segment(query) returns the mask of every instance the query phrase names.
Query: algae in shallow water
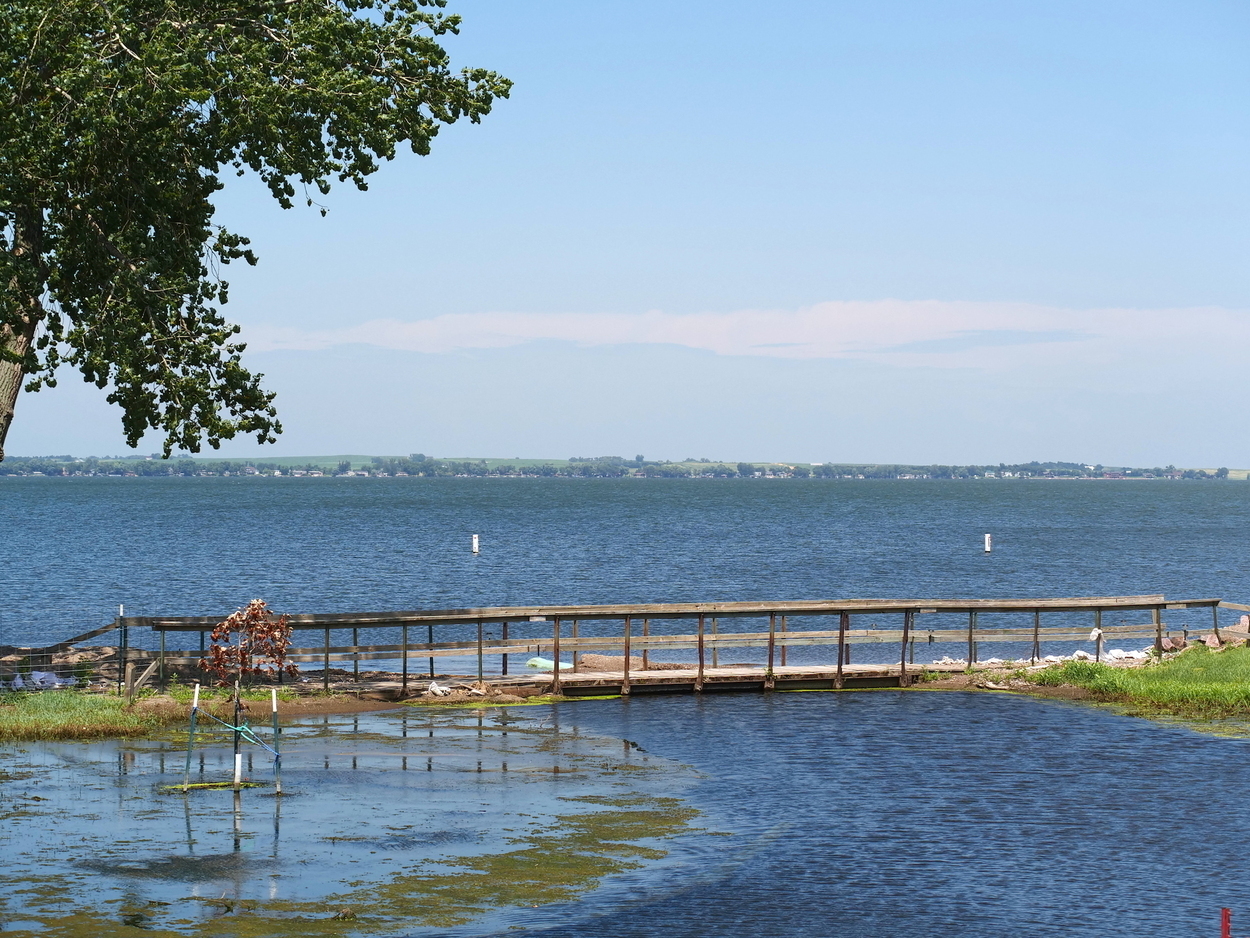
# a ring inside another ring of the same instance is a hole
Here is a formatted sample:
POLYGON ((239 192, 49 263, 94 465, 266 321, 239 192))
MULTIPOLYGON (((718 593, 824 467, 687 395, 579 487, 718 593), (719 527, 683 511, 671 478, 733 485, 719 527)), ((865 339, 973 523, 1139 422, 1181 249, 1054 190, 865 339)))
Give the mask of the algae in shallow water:
POLYGON ((594 888, 606 876, 638 867, 667 855, 657 843, 692 830, 689 823, 699 813, 676 798, 637 796, 618 798, 585 796, 568 800, 613 806, 608 810, 555 816, 548 828, 511 840, 517 849, 483 856, 459 858, 445 865, 427 861, 385 883, 368 885, 312 902, 188 898, 180 903, 159 903, 132 897, 115 908, 69 903, 65 897, 78 891, 66 880, 32 882, 24 898, 36 900, 12 917, 29 921, 41 935, 62 938, 98 938, 100 934, 163 936, 232 936, 254 938, 388 933, 414 927, 450 927, 468 923, 490 911, 510 907, 533 907, 569 901, 594 888))

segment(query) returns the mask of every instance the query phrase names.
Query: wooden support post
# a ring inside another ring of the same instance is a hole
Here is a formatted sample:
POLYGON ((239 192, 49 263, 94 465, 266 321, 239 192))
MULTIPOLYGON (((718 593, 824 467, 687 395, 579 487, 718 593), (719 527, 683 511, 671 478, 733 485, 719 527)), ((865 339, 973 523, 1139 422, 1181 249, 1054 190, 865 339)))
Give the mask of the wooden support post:
POLYGON ((328 693, 329 689, 329 678, 331 631, 327 626, 324 631, 323 675, 323 691, 328 693))
POLYGON ((478 619, 477 624, 477 680, 479 684, 483 682, 484 678, 484 667, 483 630, 484 626, 482 621, 478 619))
POLYGON ((1156 636, 1155 643, 1155 650, 1157 655, 1161 657, 1163 652, 1162 637, 1162 624, 1160 607, 1156 606, 1151 609, 1152 621, 1155 627, 1156 636))
POLYGON ((1041 656, 1040 651, 1040 609, 1035 609, 1033 621, 1033 638, 1031 656, 1031 663, 1035 665, 1041 656))
MULTIPOLYGON (((427 626, 427 645, 432 646, 434 642, 434 627, 432 623, 427 626)), ((435 668, 434 659, 431 655, 428 660, 429 670, 429 679, 434 681, 435 673, 435 668)))
POLYGON ((1217 640, 1218 641, 1222 641, 1219 631, 1219 621, 1218 604, 1211 606, 1213 618, 1213 632, 1217 640))
POLYGON ((969 668, 976 663, 976 651, 974 634, 976 626, 977 616, 976 611, 969 611, 969 620, 967 641, 968 647, 968 656, 967 660, 969 668))
MULTIPOLYGON (((780 663, 782 667, 787 667, 787 655, 788 647, 783 637, 780 650, 780 663)), ((787 632, 787 617, 782 614, 780 622, 780 630, 783 635, 787 632)))
POLYGON ((769 630, 767 652, 767 663, 764 686, 765 690, 772 690, 775 686, 774 664, 775 658, 776 616, 775 612, 769 614, 769 630))
POLYGON ((562 686, 560 678, 560 654, 561 620, 559 616, 554 617, 553 636, 553 657, 554 661, 553 676, 552 693, 557 696, 562 695, 562 686))
POLYGON ((402 669, 401 692, 406 693, 408 685, 409 651, 408 624, 402 627, 402 669))
POLYGON ((572 656, 572 672, 577 673, 580 668, 580 653, 577 649, 576 641, 579 636, 579 620, 575 618, 572 622, 572 627, 571 631, 572 637, 575 641, 574 650, 572 656))
POLYGON ((624 617, 624 654, 623 675, 621 691, 621 696, 628 696, 630 692, 631 625, 632 621, 630 616, 624 617))
POLYGON ((166 688, 166 632, 161 630, 160 635, 159 662, 159 673, 158 677, 159 687, 163 693, 166 688))
MULTIPOLYGON (((649 663, 648 644, 644 642, 642 657, 644 670, 648 669, 649 663)), ((649 618, 644 618, 642 635, 645 638, 649 636, 649 618)))
POLYGON ((352 633, 353 655, 353 679, 355 683, 359 683, 360 676, 359 673, 359 629, 353 626, 352 633))
POLYGON ((910 685, 907 669, 907 650, 914 617, 914 610, 906 610, 904 613, 904 618, 901 651, 900 672, 900 686, 905 687, 910 685))
POLYGON ((697 654, 698 658, 697 667, 697 674, 694 688, 696 692, 702 692, 704 680, 705 649, 704 636, 704 627, 705 623, 704 614, 700 613, 698 617, 697 636, 697 654))
POLYGON ((845 637, 849 621, 849 614, 846 612, 840 612, 839 619, 838 658, 835 685, 835 689, 842 689, 844 685, 843 672, 843 663, 844 655, 845 637))
MULTIPOLYGON (((712 646, 712 668, 716 670, 719 666, 719 651, 718 642, 714 640, 712 646)), ((718 626, 718 618, 713 616, 711 629, 713 636, 719 635, 718 626)))
MULTIPOLYGON (((501 635, 504 646, 507 647, 509 637, 508 620, 503 620, 501 627, 501 635)), ((502 661, 501 674, 506 677, 508 674, 508 653, 502 654, 502 661)))

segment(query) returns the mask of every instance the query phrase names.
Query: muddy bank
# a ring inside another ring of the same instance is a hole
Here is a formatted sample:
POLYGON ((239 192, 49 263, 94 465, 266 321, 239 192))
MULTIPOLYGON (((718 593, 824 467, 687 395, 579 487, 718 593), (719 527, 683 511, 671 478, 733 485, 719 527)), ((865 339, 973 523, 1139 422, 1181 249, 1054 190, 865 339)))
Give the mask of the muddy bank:
POLYGON ((1089 688, 1073 685, 1045 685, 1033 683, 1015 676, 1015 672, 978 671, 972 674, 955 674, 913 685, 913 689, 924 690, 982 690, 998 692, 1006 691, 1053 699, 1078 700, 1091 698, 1089 688))

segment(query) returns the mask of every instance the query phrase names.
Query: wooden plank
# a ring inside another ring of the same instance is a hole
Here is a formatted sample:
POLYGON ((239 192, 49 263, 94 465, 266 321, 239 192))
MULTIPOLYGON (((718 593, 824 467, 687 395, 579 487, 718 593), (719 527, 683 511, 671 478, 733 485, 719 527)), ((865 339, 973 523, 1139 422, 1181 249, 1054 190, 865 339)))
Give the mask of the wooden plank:
POLYGON ((29 649, 33 651, 40 651, 46 653, 55 653, 66 649, 71 646, 113 631, 118 628, 117 622, 113 622, 101 627, 73 637, 49 646, 37 649, 29 649))
MULTIPOLYGON (((641 645, 652 650, 691 647, 697 643, 697 633, 687 634, 631 636, 631 645, 641 645)), ((727 647, 753 647, 767 644, 769 632, 704 634, 706 644, 727 647)), ((623 648, 624 636, 582 636, 577 639, 563 638, 560 646, 566 650, 610 650, 623 648)), ((531 637, 503 640, 494 638, 488 646, 491 654, 522 652, 535 654, 540 646, 552 642, 531 637)), ((895 629, 858 629, 845 632, 847 643, 890 643, 902 640, 902 631, 895 629)), ((450 655, 476 650, 476 640, 438 643, 409 643, 410 654, 424 655, 429 651, 450 655)), ((834 644, 840 630, 787 631, 784 642, 795 645, 834 644)), ((1029 641, 1032 630, 1021 629, 977 629, 973 636, 977 641, 1029 641)), ((1088 641, 1088 629, 1052 627, 1039 630, 1043 639, 1049 641, 1088 641)), ((1153 623, 1143 623, 1136 625, 1107 626, 1103 630, 1107 636, 1132 637, 1153 635, 1153 623)), ((917 629, 913 634, 919 641, 932 634, 935 641, 953 642, 966 640, 966 629, 928 630, 917 629)), ((330 646, 331 653, 339 654, 380 651, 402 652, 403 644, 330 646)), ((291 648, 290 653, 303 654, 321 650, 321 646, 291 648)), ((784 641, 778 634, 777 642, 784 641)))

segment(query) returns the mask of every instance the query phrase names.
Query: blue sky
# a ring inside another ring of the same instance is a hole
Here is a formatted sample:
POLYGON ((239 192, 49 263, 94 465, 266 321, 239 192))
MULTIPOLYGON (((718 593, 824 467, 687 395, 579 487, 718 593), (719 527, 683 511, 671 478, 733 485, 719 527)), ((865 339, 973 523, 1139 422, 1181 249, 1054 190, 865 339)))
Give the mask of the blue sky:
MULTIPOLYGON (((1241 351, 1250 339, 1250 54, 1250 7, 1232 2, 779 2, 775 3, 451 0, 466 22, 449 47, 459 64, 489 66, 516 80, 515 93, 480 124, 445 129, 427 159, 406 155, 383 167, 364 194, 340 188, 324 199, 330 214, 277 208, 252 180, 234 183, 221 198, 220 219, 254 239, 262 265, 233 271, 229 316, 244 325, 251 365, 267 374, 288 430, 273 454, 348 452, 550 456, 610 454, 762 460, 991 462, 1059 458, 1115 464, 1250 465, 1250 395, 1243 393, 1241 351)), ((94 390, 66 376, 57 390, 22 397, 9 453, 121 453, 120 424, 94 390)), ((236 440, 222 452, 251 455, 258 447, 236 440)))

